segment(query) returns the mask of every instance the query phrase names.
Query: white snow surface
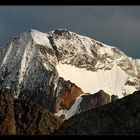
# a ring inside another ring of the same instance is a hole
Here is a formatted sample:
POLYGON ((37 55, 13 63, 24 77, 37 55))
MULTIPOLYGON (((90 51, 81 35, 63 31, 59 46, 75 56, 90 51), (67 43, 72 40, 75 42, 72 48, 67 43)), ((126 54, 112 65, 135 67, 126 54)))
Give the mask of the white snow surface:
POLYGON ((31 31, 31 35, 35 42, 38 44, 46 46, 50 46, 49 40, 47 36, 47 33, 45 33, 35 30, 32 29, 31 31))
POLYGON ((126 95, 129 94, 133 93, 136 89, 135 86, 131 86, 125 85, 126 82, 128 78, 130 79, 134 79, 134 77, 132 77, 126 74, 120 67, 115 64, 111 70, 99 70, 95 72, 89 71, 83 68, 77 68, 77 67, 66 64, 63 64, 59 63, 56 67, 60 77, 62 77, 66 80, 69 80, 74 83, 83 90, 84 93, 89 93, 93 94, 97 92, 102 89, 103 90, 110 95, 114 95, 112 94, 118 95, 119 99, 120 98, 124 97, 123 93, 126 92, 126 95), (132 78, 129 78, 130 77, 132 78))

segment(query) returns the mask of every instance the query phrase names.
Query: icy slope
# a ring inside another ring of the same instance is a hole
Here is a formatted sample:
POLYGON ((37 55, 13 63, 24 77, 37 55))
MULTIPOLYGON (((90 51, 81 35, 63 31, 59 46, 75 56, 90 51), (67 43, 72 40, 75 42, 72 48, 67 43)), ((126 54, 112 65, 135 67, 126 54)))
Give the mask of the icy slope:
POLYGON ((119 98, 124 97, 124 92, 126 92, 126 94, 130 94, 137 89, 135 87, 130 85, 131 86, 125 85, 125 84, 128 79, 128 78, 134 81, 134 78, 130 76, 127 74, 116 65, 114 64, 113 68, 110 70, 99 70, 95 72, 89 71, 83 68, 77 68, 77 67, 66 64, 61 64, 60 62, 56 67, 60 77, 62 77, 66 80, 69 80, 74 83, 82 89, 85 93, 89 93, 93 94, 97 92, 102 89, 103 90, 107 93, 111 95, 116 94, 114 95, 118 95, 119 98))

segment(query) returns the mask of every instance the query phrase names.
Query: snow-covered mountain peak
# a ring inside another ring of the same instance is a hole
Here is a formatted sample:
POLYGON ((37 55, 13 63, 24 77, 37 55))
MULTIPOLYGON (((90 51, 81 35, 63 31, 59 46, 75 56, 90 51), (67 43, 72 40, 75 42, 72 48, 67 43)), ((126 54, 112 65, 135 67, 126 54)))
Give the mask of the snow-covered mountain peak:
MULTIPOLYGON (((119 49, 117 47, 111 46, 105 44, 85 36, 82 36, 76 33, 70 31, 66 29, 60 29, 45 33, 32 29, 28 31, 20 34, 7 44, 4 47, 0 48, 0 86, 9 87, 13 92, 15 97, 26 98, 40 102, 44 105, 50 106, 49 103, 50 101, 55 102, 55 98, 59 96, 61 90, 65 89, 64 86, 65 85, 67 89, 69 84, 64 83, 68 80, 73 83, 78 87, 85 93, 93 94, 97 92, 102 89, 107 93, 111 95, 114 94, 119 96, 119 98, 131 93, 136 90, 137 83, 140 79, 140 59, 134 60, 133 58, 129 57, 119 49), (58 80, 63 77, 63 80, 58 80)), ((79 97, 77 103, 80 103, 81 99, 79 97)), ((73 91, 77 91, 76 87, 73 91)))
MULTIPOLYGON (((73 53, 80 55, 86 54, 89 57, 100 60, 104 63, 106 63, 103 61, 108 61, 109 59, 114 60, 123 56, 125 56, 125 54, 117 48, 112 46, 107 45, 100 42, 92 39, 88 37, 79 35, 79 34, 72 32, 66 29, 59 29, 46 33, 41 32, 33 29, 30 30, 31 37, 35 43, 40 44, 38 45, 50 46, 50 43, 55 51, 58 51, 60 55, 56 54, 58 58, 59 57, 63 57, 63 53, 66 57, 70 59, 71 55, 73 55, 73 53)), ((66 61, 65 60, 62 60, 62 61, 66 61)), ((66 60, 67 61, 69 61, 70 60, 66 60)))
POLYGON ((32 38, 34 42, 35 42, 40 45, 48 46, 49 42, 49 39, 47 37, 47 33, 44 33, 37 30, 31 29, 30 32, 32 38))

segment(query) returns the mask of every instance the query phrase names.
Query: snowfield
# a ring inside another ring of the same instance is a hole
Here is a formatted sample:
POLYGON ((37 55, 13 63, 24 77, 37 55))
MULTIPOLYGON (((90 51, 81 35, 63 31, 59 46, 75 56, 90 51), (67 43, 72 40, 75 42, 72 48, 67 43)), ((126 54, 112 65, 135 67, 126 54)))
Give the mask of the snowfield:
MULTIPOLYGON (((60 77, 62 77, 66 80, 69 80, 74 83, 83 90, 84 93, 89 93, 93 94, 97 92, 102 89, 103 90, 107 93, 111 95, 113 94, 118 95, 119 99, 120 98, 124 97, 123 93, 126 92, 126 94, 130 94, 136 90, 137 89, 133 86, 131 86, 125 85, 125 84, 127 80, 130 76, 125 73, 120 67, 115 64, 111 70, 99 70, 95 72, 89 71, 83 68, 77 68, 77 67, 66 64, 63 64, 59 63, 56 67, 60 77)), ((134 79, 132 76, 131 79, 134 79)))

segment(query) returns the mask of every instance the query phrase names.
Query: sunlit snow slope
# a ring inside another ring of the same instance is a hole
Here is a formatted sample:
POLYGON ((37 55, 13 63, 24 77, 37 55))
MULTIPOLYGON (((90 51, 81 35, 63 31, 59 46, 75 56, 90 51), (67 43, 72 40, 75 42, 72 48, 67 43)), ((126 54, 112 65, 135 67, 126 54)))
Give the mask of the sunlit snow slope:
POLYGON ((74 66, 59 63, 56 67, 58 71, 60 77, 63 77, 65 80, 69 80, 74 83, 82 89, 85 93, 89 93, 93 94, 97 92, 102 89, 103 90, 107 93, 111 95, 113 94, 118 95, 119 99, 120 98, 124 96, 123 93, 131 94, 132 92, 136 90, 137 89, 133 86, 131 86, 125 85, 125 84, 128 78, 128 75, 117 66, 115 64, 114 67, 110 70, 104 70, 106 71, 101 70, 95 71, 97 72, 87 71, 86 69, 82 68, 77 68, 74 66))

